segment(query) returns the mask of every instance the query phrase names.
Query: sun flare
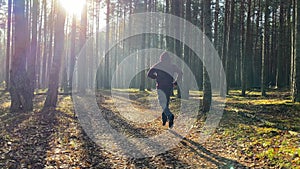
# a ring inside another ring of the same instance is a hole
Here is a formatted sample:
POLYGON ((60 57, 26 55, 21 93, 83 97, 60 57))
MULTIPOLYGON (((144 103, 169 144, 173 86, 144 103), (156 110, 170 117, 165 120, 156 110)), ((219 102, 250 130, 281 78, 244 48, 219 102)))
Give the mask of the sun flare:
POLYGON ((68 14, 74 14, 78 16, 80 16, 82 10, 85 4, 85 1, 87 0, 60 0, 60 4, 61 4, 68 14))

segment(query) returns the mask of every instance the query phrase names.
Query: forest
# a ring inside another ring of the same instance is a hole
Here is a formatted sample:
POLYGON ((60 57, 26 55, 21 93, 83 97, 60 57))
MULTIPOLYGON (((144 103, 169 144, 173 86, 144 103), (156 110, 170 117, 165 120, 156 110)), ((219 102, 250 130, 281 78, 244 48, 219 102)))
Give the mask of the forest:
POLYGON ((0 0, 0 168, 162 168, 285 168, 300 169, 300 5, 298 0, 0 0), (160 55, 165 52, 170 55, 172 63, 180 68, 184 75, 173 87, 169 106, 175 117, 173 128, 162 125, 162 110, 160 106, 160 98, 155 81, 147 77, 148 70, 161 59, 160 55))

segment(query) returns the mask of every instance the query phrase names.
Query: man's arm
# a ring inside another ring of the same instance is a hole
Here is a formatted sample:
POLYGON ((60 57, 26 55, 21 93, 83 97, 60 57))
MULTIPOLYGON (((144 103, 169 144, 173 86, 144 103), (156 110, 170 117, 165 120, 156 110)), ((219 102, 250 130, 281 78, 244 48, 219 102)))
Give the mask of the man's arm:
POLYGON ((183 73, 181 69, 179 67, 175 66, 175 72, 177 75, 176 80, 175 78, 175 82, 181 82, 182 80, 183 73))
POLYGON ((147 74, 148 77, 152 79, 156 79, 157 78, 157 74, 155 68, 150 68, 150 69, 147 74))
POLYGON ((177 77, 177 81, 181 82, 182 80, 183 72, 179 69, 178 73, 177 71, 178 76, 177 77))

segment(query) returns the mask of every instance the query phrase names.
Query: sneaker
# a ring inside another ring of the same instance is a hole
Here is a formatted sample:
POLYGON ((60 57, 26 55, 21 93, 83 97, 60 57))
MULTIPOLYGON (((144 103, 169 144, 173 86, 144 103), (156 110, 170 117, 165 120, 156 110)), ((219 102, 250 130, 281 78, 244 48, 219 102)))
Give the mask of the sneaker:
POLYGON ((167 117, 163 111, 162 116, 162 125, 165 126, 167 121, 167 117))
POLYGON ((171 115, 169 119, 169 128, 172 128, 174 124, 174 115, 171 115))

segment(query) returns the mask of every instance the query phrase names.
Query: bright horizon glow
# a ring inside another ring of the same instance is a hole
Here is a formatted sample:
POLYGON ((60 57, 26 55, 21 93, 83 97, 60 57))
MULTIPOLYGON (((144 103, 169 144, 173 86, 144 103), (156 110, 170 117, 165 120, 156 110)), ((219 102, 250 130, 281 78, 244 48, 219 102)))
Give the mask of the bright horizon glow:
POLYGON ((86 0, 60 0, 60 3, 65 10, 66 10, 67 14, 71 15, 75 14, 78 18, 79 17, 81 16, 81 12, 86 2, 86 0))

